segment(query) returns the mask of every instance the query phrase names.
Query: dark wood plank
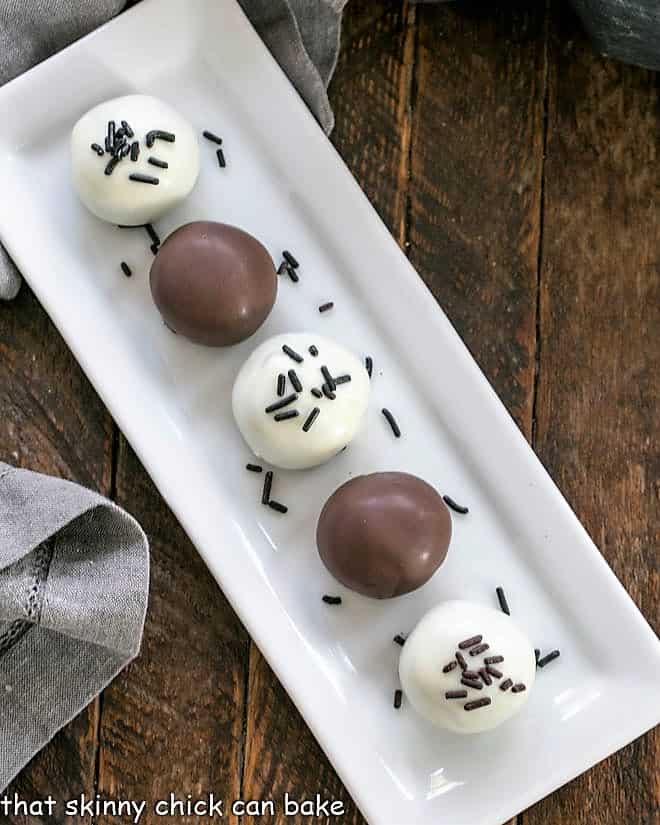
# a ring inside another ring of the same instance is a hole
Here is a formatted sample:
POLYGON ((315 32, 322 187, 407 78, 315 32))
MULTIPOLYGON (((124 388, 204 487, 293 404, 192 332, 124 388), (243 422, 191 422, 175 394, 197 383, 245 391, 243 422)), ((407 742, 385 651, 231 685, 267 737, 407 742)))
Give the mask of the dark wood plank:
POLYGON ((545 80, 543 5, 520 2, 501 5, 482 1, 419 8, 419 43, 416 66, 411 162, 410 257, 526 436, 530 437, 535 363, 535 327, 543 137, 542 121, 545 80))
MULTIPOLYGON (((660 392, 660 313, 660 223, 657 154, 660 120, 655 75, 596 57, 566 7, 558 6, 553 15, 540 307, 541 340, 535 448, 614 570, 647 618, 656 621, 660 592, 657 549, 658 499, 657 409, 660 392)), ((524 817, 525 825, 612 825, 657 822, 659 745, 657 732, 637 741, 530 810, 524 817)))
MULTIPOLYGON (((103 694, 100 736, 98 789, 103 795, 147 801, 152 810, 141 819, 142 825, 155 825, 166 821, 153 813, 153 805, 173 792, 183 801, 189 793, 196 799, 206 797, 210 793, 229 802, 239 797, 244 753, 244 710, 250 640, 211 575, 122 437, 118 454, 116 500, 136 517, 148 534, 151 544, 151 593, 141 655, 103 694)), ((198 823, 200 817, 176 816, 177 823, 198 823)), ((225 816, 222 822, 235 822, 237 817, 225 816)))
MULTIPOLYGON (((57 332, 25 284, 17 300, 8 304, 0 303, 0 459, 15 465, 76 480, 107 495, 111 489, 112 421, 57 332)), ((97 699, 56 737, 21 773, 6 791, 28 800, 45 798, 49 793, 60 800, 84 793, 93 793, 99 708, 97 699)), ((61 810, 51 818, 11 816, 6 820, 13 825, 33 825, 37 822, 59 825, 65 821, 61 810)))
MULTIPOLYGON (((331 99, 337 116, 333 142, 400 244, 405 243, 410 129, 410 101, 415 33, 415 11, 406 4, 354 0, 348 5, 343 32, 343 45, 337 72, 331 86, 331 99)), ((281 800, 285 792, 299 801, 319 793, 326 799, 343 801, 346 805, 341 823, 363 823, 363 819, 297 711, 253 644, 250 663, 250 690, 244 794, 249 798, 272 797, 281 800)), ((296 823, 318 823, 318 819, 298 816, 296 823)), ((286 822, 280 809, 273 822, 286 822)), ((264 821, 246 817, 246 821, 264 821)))

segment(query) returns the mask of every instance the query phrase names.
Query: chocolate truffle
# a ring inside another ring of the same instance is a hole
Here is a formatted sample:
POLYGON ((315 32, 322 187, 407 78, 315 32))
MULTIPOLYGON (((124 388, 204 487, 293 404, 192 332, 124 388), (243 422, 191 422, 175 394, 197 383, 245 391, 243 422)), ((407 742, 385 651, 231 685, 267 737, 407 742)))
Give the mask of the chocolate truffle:
POLYGON ((328 499, 319 518, 316 537, 319 554, 326 567, 343 585, 364 595, 380 599, 395 597, 414 591, 428 580, 445 559, 451 536, 451 516, 440 495, 427 483, 415 476, 399 472, 380 472, 354 478, 339 487, 328 499))
POLYGON ((211 346, 226 346, 238 343, 252 335, 267 318, 275 302, 277 291, 277 277, 271 257, 262 244, 248 233, 236 227, 216 222, 200 221, 187 224, 174 231, 163 243, 152 263, 150 278, 152 296, 166 323, 171 329, 195 342, 211 346))

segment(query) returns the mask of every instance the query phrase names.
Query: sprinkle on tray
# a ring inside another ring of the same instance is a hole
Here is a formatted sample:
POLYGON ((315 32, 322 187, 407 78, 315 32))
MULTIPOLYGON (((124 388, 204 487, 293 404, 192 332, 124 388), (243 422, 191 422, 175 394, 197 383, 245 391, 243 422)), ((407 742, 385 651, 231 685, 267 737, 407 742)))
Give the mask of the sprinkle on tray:
POLYGON ((461 652, 457 651, 455 655, 456 660, 462 671, 467 670, 467 663, 461 652))
POLYGON ((329 389, 334 392, 336 389, 336 385, 334 379, 331 374, 326 365, 322 365, 321 368, 321 372, 324 378, 329 389))
POLYGON ((402 702, 403 693, 401 689, 397 689, 394 693, 393 705, 395 709, 400 709, 402 702))
POLYGON ((291 383, 293 387, 296 392, 302 392, 303 388, 302 384, 294 369, 288 370, 288 376, 291 383))
POLYGON ((488 674, 493 677, 499 679, 503 676, 502 672, 495 668, 489 665, 488 664, 485 669, 488 674))
POLYGON ((148 223, 144 225, 144 227, 149 237, 153 244, 160 245, 161 241, 159 237, 152 224, 148 223))
POLYGON ((538 667, 538 664, 540 656, 541 651, 537 648, 534 649, 534 651, 536 664, 538 667))
POLYGON ((216 156, 218 161, 219 168, 226 168, 226 159, 222 148, 218 148, 216 152, 216 156))
POLYGON ((175 134, 159 130, 150 130, 146 136, 145 141, 148 148, 152 148, 154 144, 155 140, 162 140, 166 142, 173 143, 175 142, 175 134))
POLYGON ((313 357, 317 357, 319 353, 318 349, 315 345, 311 345, 308 350, 308 351, 313 357))
POLYGON ((284 274, 287 271, 288 267, 286 261, 282 261, 280 265, 277 270, 277 274, 280 275, 284 274))
POLYGON ((282 255, 285 260, 292 268, 296 269, 299 267, 299 263, 290 251, 284 249, 282 255))
POLYGON ((495 655, 493 656, 485 657, 483 662, 487 665, 497 664, 504 661, 504 657, 501 655, 495 655))
POLYGON ((496 587, 496 593, 500 608, 506 615, 510 615, 510 611, 507 600, 502 587, 496 587))
POLYGON ((298 283, 300 279, 295 269, 287 264, 284 269, 284 270, 288 275, 291 281, 295 283, 298 283))
POLYGON ((319 313, 323 313, 328 311, 334 307, 334 302, 326 302, 318 307, 318 309, 319 313))
POLYGON ((311 388, 311 393, 314 397, 318 398, 322 398, 323 396, 323 392, 317 388, 311 388))
POLYGON ((445 698, 450 700, 453 699, 460 699, 467 698, 468 693, 467 690, 454 690, 445 692, 445 698))
POLYGON ((481 678, 478 672, 470 671, 471 670, 467 670, 463 671, 463 678, 471 680, 477 681, 481 678))
POLYGON ((303 357, 296 352, 290 347, 285 344, 282 347, 282 351, 291 358, 297 363, 303 363, 304 360, 303 357))
POLYGON ((478 635, 469 638, 459 643, 458 646, 460 650, 464 650, 475 646, 482 642, 484 636, 478 635))
POLYGON ((105 167, 104 172, 105 175, 108 176, 112 174, 116 166, 119 162, 119 158, 113 155, 105 167))
POLYGON ((288 507, 278 502, 271 499, 268 502, 268 506, 272 509, 282 514, 286 514, 288 511, 288 507))
POLYGON ((401 436, 401 431, 396 420, 390 410, 386 408, 382 408, 382 413, 385 418, 389 424, 395 437, 398 438, 401 436))
POLYGON ((138 159, 140 151, 139 147, 139 143, 136 141, 131 144, 130 153, 130 157, 132 162, 136 162, 138 159))
POLYGON ((483 643, 476 646, 477 647, 472 647, 469 652, 470 656, 475 656, 479 655, 489 649, 489 645, 487 643, 483 643))
POLYGON ((309 414, 307 418, 304 423, 302 428, 304 432, 308 432, 310 430, 319 414, 320 414, 320 407, 314 407, 309 414))
POLYGON ((519 683, 514 685, 511 689, 512 694, 513 693, 517 693, 522 692, 526 690, 526 686, 522 683, 519 683))
POLYGON ((273 403, 264 409, 266 413, 270 413, 275 412, 294 402, 299 399, 297 393, 293 393, 273 403))
MULTIPOLYGON (((396 644, 402 647, 405 645, 406 639, 402 634, 398 634, 394 636, 393 641, 396 644)), ((455 663, 451 663, 454 664, 455 667, 455 663)))
POLYGON ((561 652, 558 650, 554 650, 541 658, 537 662, 537 667, 542 668, 559 657, 561 652))
POLYGON ((121 123, 122 128, 127 138, 134 138, 134 132, 126 120, 122 120, 121 123))
POLYGON ((330 400, 336 400, 336 394, 332 391, 328 385, 324 383, 322 386, 323 395, 330 400))
POLYGON ((159 244, 153 243, 150 247, 150 251, 155 255, 158 253, 159 249, 159 244))
POLYGON ((483 687, 481 681, 462 677, 461 680, 461 684, 480 691, 483 687))
POLYGON ((273 478, 273 471, 267 471, 264 478, 264 482, 262 490, 262 504, 267 505, 269 504, 273 478))
POLYGON ((132 271, 128 264, 126 262, 122 261, 120 266, 125 276, 130 278, 132 275, 132 271))
POLYGON ((487 706, 491 704, 491 697, 483 697, 479 699, 469 702, 464 705, 464 709, 467 711, 471 711, 483 707, 487 706))
POLYGON ((276 394, 281 398, 284 394, 286 386, 286 377, 283 373, 279 373, 277 380, 276 394))
POLYGON ((152 156, 148 157, 148 163, 159 168, 167 169, 169 166, 168 162, 152 156))
POLYGON ((513 684, 512 680, 509 677, 502 682, 500 684, 500 690, 505 691, 509 689, 513 684))
POLYGON ((365 368, 367 372, 370 379, 371 379, 373 371, 373 359, 369 356, 368 355, 365 359, 365 368))
POLYGON ((349 374, 345 374, 334 378, 334 383, 338 386, 343 384, 348 383, 351 381, 351 377, 349 374))
POLYGON ((484 683, 489 686, 492 685, 492 679, 486 668, 479 669, 479 674, 484 683))
POLYGON ((263 471, 263 467, 260 465, 255 464, 251 463, 247 463, 245 468, 249 471, 257 473, 261 473, 263 471))
POLYGON ((104 153, 104 148, 97 143, 91 143, 91 148, 98 156, 102 156, 104 153))
POLYGON ((332 605, 338 605, 342 604, 342 598, 339 596, 332 596, 327 594, 322 597, 322 601, 327 604, 332 605))
POLYGON ((128 176, 131 181, 154 185, 159 185, 159 179, 155 177, 138 173, 132 173, 128 176))
POLYGON ((453 670, 457 667, 457 662, 455 661, 451 661, 443 667, 442 672, 445 673, 451 672, 453 670))
POLYGON ((454 501, 451 497, 447 495, 442 495, 443 500, 448 507, 458 513, 462 514, 466 514, 470 511, 467 507, 460 505, 454 501))
POLYGON ((223 139, 208 130, 204 130, 202 134, 208 140, 218 145, 222 145, 223 139))
POLYGON ((273 418, 277 422, 279 422, 295 418, 299 416, 299 413, 297 409, 293 409, 282 412, 276 413, 273 418))

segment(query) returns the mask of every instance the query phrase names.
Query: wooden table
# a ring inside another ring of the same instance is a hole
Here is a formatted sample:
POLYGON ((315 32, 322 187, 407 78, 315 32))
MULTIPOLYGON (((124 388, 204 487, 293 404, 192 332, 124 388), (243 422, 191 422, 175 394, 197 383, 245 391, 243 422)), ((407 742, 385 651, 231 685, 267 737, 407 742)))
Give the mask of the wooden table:
MULTIPOLYGON (((657 615, 659 583, 652 528, 656 509, 658 366, 658 271, 660 227, 658 204, 658 93, 654 74, 595 57, 574 16, 561 3, 462 3, 436 7, 352 0, 346 19, 342 53, 331 91, 338 121, 332 139, 375 206, 434 294, 637 605, 649 618, 657 615)), ((346 801, 345 823, 364 822, 338 778, 29 289, 24 287, 16 303, 0 307, 0 457, 13 463, 76 480, 111 497, 139 518, 151 538, 153 565, 150 606, 141 657, 28 765, 10 789, 30 798, 50 793, 61 799, 84 792, 152 801, 173 791, 198 795, 212 790, 226 799, 321 795, 346 801)), ((657 778, 658 736, 648 734, 517 818, 526 825, 649 825, 658 815, 657 778)))

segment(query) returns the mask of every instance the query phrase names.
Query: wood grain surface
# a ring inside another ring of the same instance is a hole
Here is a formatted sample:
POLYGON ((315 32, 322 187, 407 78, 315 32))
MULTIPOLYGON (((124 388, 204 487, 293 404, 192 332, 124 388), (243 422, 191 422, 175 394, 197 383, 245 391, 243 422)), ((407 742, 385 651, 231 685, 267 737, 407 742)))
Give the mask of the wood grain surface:
MULTIPOLYGON (((347 8, 340 61, 330 94, 338 123, 332 140, 398 242, 403 247, 625 586, 648 618, 656 618, 660 592, 657 558, 658 491, 657 416, 659 388, 660 233, 658 151, 660 118, 657 77, 595 56, 565 3, 475 2, 415 6, 393 0, 351 0, 347 8)), ((302 719, 249 637, 27 287, 16 302, 0 307, 0 460, 74 479, 113 497, 140 520, 152 541, 152 582, 144 645, 140 657, 27 767, 9 789, 30 798, 95 793, 156 801, 169 793, 262 799, 320 795, 345 802, 346 814, 329 822, 365 823, 302 719)), ((647 735, 518 817, 518 825, 650 825, 659 821, 658 735, 647 735)), ((325 819, 270 817, 224 817, 234 823, 320 823, 325 819)), ((18 817, 10 825, 30 825, 42 820, 18 817)), ((197 817, 180 817, 182 823, 205 821, 197 817)))

